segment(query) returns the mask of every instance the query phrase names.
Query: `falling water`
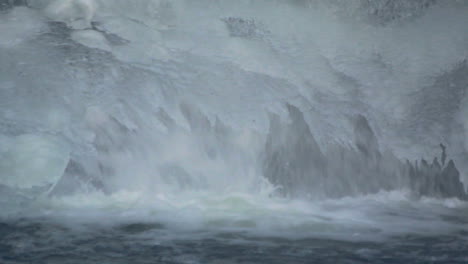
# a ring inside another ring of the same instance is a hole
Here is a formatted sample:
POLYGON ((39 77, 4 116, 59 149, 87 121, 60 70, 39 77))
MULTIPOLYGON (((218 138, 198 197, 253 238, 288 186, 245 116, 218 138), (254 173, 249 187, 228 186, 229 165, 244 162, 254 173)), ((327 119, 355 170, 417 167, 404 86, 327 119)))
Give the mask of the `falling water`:
POLYGON ((438 262, 462 263, 468 260, 462 249, 466 244, 466 183, 468 176, 468 1, 311 0, 196 0, 0 0, 0 239, 0 262, 83 263, 102 263, 112 258, 125 264, 147 258, 173 263, 258 263, 308 263, 313 260, 325 263, 346 259, 351 263, 438 262), (420 249, 427 242, 441 251, 420 249), (414 245, 414 251, 407 250, 409 244, 414 245))

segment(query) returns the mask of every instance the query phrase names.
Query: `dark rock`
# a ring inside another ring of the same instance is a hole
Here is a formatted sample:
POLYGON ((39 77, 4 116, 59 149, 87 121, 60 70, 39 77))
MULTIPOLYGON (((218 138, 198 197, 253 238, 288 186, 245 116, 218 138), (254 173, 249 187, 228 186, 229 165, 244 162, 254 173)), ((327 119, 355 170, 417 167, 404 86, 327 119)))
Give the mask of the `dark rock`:
POLYGON ((354 126, 355 143, 356 147, 365 155, 369 157, 372 156, 379 156, 379 148, 377 139, 367 120, 364 116, 360 115, 355 119, 354 126))
POLYGON ((441 166, 437 158, 438 157, 435 157, 431 165, 431 168, 436 171, 440 171, 442 167, 441 166))
MULTIPOLYGON (((410 161, 402 162, 390 151, 380 152, 378 141, 366 118, 360 114, 354 121, 355 148, 336 145, 328 146, 327 151, 323 152, 314 137, 302 113, 296 106, 287 105, 291 123, 282 122, 277 115, 270 114, 270 127, 264 151, 263 164, 263 174, 275 185, 280 187, 279 194, 290 197, 313 198, 338 198, 342 197, 376 193, 382 190, 396 190, 408 188, 418 197, 455 198, 467 200, 467 195, 463 184, 460 179, 460 174, 452 160, 445 167, 441 164, 436 156, 431 163, 424 159, 411 163, 410 161)), ((446 156, 445 148, 443 148, 443 161, 446 156)))
POLYGON ((438 181, 439 188, 442 196, 447 198, 454 197, 465 200, 467 199, 467 195, 463 184, 460 180, 460 174, 453 161, 451 159, 447 165, 439 176, 438 181))
POLYGON ((270 114, 270 127, 265 148, 263 162, 263 171, 266 177, 273 183, 281 188, 279 192, 287 196, 305 196, 309 197, 323 192, 320 187, 323 183, 326 176, 326 159, 314 137, 308 125, 304 119, 303 113, 296 107, 291 105, 287 105, 289 116, 291 120, 291 124, 282 124, 277 115, 270 114))
POLYGON ((440 142, 440 146, 442 150, 441 157, 442 165, 445 166, 446 158, 447 158, 446 151, 446 146, 441 143, 440 142))
POLYGON ((414 166, 410 162, 405 163, 408 168, 408 176, 410 180, 410 188, 416 195, 423 196, 441 198, 457 198, 463 200, 467 200, 468 197, 463 184, 460 179, 460 174, 453 161, 451 159, 449 162, 443 169, 436 158, 430 166, 423 158, 420 163, 421 165, 419 168, 416 161, 414 166))
POLYGON ((226 24, 228 30, 231 37, 250 38, 261 38, 269 33, 268 31, 263 29, 263 26, 252 19, 248 19, 236 17, 229 17, 221 20, 226 24))

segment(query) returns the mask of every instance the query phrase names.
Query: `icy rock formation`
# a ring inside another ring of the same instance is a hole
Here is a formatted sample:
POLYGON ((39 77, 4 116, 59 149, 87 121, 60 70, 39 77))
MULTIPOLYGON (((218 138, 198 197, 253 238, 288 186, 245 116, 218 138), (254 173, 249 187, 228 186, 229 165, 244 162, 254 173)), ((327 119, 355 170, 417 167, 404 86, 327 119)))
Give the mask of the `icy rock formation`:
POLYGON ((310 197, 318 195, 314 190, 320 189, 326 175, 326 159, 315 139, 308 125, 304 119, 303 113, 296 106, 288 105, 288 110, 291 120, 291 124, 282 125, 278 116, 271 114, 270 119, 270 128, 265 147, 265 155, 263 165, 264 173, 271 182, 280 187, 279 192, 284 195, 289 196, 306 196, 310 197))
POLYGON ((354 145, 348 146, 338 146, 331 147, 326 156, 335 160, 328 162, 328 170, 329 178, 327 188, 328 195, 334 197, 339 197, 347 195, 354 195, 375 193, 381 190, 391 190, 399 188, 404 184, 401 174, 403 169, 398 159, 390 151, 380 152, 377 138, 370 126, 368 121, 363 115, 358 115, 353 121, 354 145))
POLYGON ((460 180, 460 174, 453 161, 451 159, 445 167, 441 166, 437 158, 436 157, 430 165, 426 160, 423 159, 419 162, 412 164, 408 162, 407 166, 409 169, 408 175, 410 179, 410 189, 416 194, 420 196, 424 196, 440 198, 456 198, 467 201, 468 197, 463 184, 460 180))
POLYGON ((291 124, 282 124, 277 116, 272 115, 270 119, 270 131, 266 143, 263 170, 266 177, 274 184, 280 187, 280 193, 287 196, 319 198, 324 197, 339 197, 377 192, 381 190, 397 189, 399 181, 397 180, 400 169, 399 162, 393 155, 386 153, 382 155, 379 151, 377 140, 366 119, 362 116, 356 117, 354 130, 355 136, 355 147, 346 147, 339 145, 330 146, 326 152, 322 151, 315 139, 301 111, 296 106, 288 105, 291 124))
MULTIPOLYGON (((424 160, 414 165, 409 162, 403 163, 390 151, 381 151, 376 137, 367 119, 360 114, 354 121, 354 146, 331 145, 326 151, 322 151, 315 139, 302 113, 296 106, 288 105, 291 123, 287 124, 281 123, 278 116, 272 115, 270 119, 270 131, 266 142, 263 166, 263 173, 273 184, 279 187, 279 194, 290 197, 306 197, 313 198, 354 196, 358 195, 376 193, 382 190, 410 189, 417 197, 424 196, 442 198, 456 198, 464 200, 468 198, 463 184, 460 180, 460 174, 452 160, 445 166, 440 164, 437 159, 431 164, 424 160)), ((445 150, 442 155, 445 161, 445 150)))

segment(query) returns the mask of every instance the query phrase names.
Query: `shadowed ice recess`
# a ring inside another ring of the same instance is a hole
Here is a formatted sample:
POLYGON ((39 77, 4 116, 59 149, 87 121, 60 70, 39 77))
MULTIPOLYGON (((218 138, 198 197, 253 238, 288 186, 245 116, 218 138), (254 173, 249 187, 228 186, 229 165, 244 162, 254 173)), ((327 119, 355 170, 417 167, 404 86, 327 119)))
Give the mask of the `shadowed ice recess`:
MULTIPOLYGON (((257 234, 289 236, 329 236, 347 239, 377 238, 386 235, 413 233, 443 233, 465 229, 460 209, 467 207, 468 153, 468 5, 466 1, 312 0, 197 0, 0 0, 0 208, 0 218, 53 217, 59 220, 96 222, 105 217, 110 224, 135 221, 156 222, 176 230, 245 230, 257 234)), ((187 234, 174 232, 173 237, 187 234)))

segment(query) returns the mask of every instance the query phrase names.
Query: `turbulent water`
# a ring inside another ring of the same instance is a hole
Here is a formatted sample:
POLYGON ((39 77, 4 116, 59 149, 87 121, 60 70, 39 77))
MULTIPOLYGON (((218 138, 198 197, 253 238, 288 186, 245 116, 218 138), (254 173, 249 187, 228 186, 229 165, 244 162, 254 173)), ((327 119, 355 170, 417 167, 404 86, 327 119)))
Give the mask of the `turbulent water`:
POLYGON ((468 0, 413 0, 137 0, 0 0, 0 263, 468 263, 468 197, 466 187, 468 173, 468 0))

